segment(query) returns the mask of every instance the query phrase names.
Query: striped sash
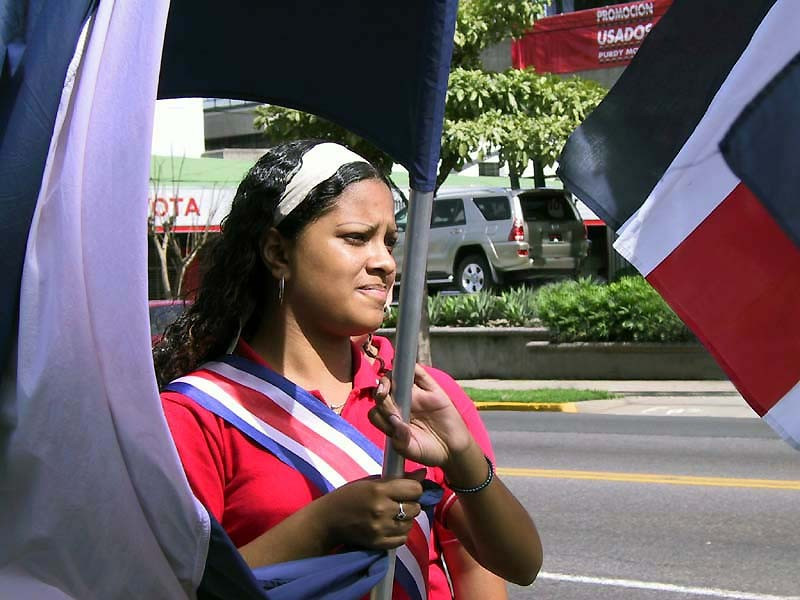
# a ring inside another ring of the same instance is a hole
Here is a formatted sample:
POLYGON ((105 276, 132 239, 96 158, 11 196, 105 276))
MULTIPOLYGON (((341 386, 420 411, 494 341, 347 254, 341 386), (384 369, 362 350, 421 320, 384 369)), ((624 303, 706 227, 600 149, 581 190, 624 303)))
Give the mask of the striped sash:
MULTIPOLYGON (((228 422, 283 462, 298 471, 325 494, 351 481, 382 472, 383 452, 351 424, 322 404, 319 399, 272 370, 236 355, 227 355, 220 360, 203 364, 197 371, 171 382, 165 389, 190 397, 198 404, 228 422)), ((408 536, 407 543, 397 549, 396 582, 395 597, 406 596, 413 600, 424 600, 427 596, 427 580, 433 507, 420 512, 408 536)))

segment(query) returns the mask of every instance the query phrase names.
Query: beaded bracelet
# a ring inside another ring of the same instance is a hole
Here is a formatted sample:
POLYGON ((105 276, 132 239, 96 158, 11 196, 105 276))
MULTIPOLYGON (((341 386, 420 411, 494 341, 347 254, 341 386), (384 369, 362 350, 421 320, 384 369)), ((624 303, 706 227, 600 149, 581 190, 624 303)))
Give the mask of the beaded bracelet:
POLYGON ((486 480, 474 487, 466 488, 459 488, 453 485, 448 482, 450 489, 459 494, 468 494, 475 493, 487 487, 492 481, 494 477, 494 465, 488 457, 489 456, 483 455, 488 465, 488 474, 486 480))

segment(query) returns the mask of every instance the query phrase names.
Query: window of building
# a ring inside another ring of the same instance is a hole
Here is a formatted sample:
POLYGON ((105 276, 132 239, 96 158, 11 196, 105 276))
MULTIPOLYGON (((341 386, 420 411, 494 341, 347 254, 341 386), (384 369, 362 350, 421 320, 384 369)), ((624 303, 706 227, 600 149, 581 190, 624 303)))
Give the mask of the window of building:
POLYGON ((480 162, 478 165, 479 175, 482 176, 499 176, 499 162, 480 162))
POLYGON ((210 98, 203 98, 203 109, 207 111, 220 110, 227 110, 250 105, 255 106, 259 105, 259 103, 245 100, 210 98))

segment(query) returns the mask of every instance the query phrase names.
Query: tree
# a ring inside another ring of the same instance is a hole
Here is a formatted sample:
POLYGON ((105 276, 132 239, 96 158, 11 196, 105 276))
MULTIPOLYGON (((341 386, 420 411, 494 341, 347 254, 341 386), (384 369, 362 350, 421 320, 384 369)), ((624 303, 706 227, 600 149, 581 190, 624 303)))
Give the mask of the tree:
MULTIPOLYGON (((164 161, 156 162, 151 182, 153 194, 148 217, 148 236, 152 241, 159 259, 162 288, 167 299, 178 299, 183 297, 186 273, 198 254, 209 240, 212 220, 219 205, 219 194, 216 188, 211 189, 210 208, 205 218, 199 223, 199 209, 195 218, 194 211, 184 211, 192 214, 190 230, 184 233, 179 233, 176 228, 183 199, 180 192, 180 183, 185 157, 181 158, 176 168, 174 157, 171 157, 170 181, 166 185, 162 177, 164 161)), ((196 202, 192 197, 189 202, 196 202)))
POLYGON ((519 38, 532 27, 536 19, 544 14, 544 8, 550 0, 461 0, 459 3, 454 40, 454 48, 451 69, 481 69, 480 55, 483 50, 507 38, 519 38))
POLYGON ((476 157, 480 160, 488 153, 497 152, 500 164, 508 165, 511 187, 520 187, 519 178, 529 162, 533 161, 537 187, 544 187, 543 167, 553 163, 570 133, 602 98, 606 91, 598 84, 578 78, 563 80, 556 76, 537 74, 531 70, 509 69, 501 73, 490 73, 481 69, 480 55, 483 50, 504 39, 521 37, 543 13, 548 0, 462 0, 459 5, 442 140, 440 169, 437 178, 437 189, 452 170, 461 168, 476 157))
MULTIPOLYGON (((606 89, 591 81, 578 78, 562 79, 554 75, 538 74, 531 70, 510 69, 500 73, 491 73, 475 69, 455 68, 450 75, 441 152, 441 161, 437 182, 437 188, 452 170, 461 168, 477 156, 479 160, 491 152, 498 152, 499 162, 508 166, 512 187, 519 187, 519 177, 531 160, 543 167, 552 164, 556 159, 568 136, 603 97, 606 89)), ((544 187, 544 180, 537 182, 538 187, 544 187)))

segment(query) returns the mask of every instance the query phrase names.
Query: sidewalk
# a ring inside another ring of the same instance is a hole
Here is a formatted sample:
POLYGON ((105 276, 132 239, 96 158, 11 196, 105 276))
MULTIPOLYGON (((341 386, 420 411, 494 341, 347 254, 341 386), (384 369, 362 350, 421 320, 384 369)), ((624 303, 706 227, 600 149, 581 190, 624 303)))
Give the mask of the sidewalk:
POLYGON ((524 389, 569 388, 608 391, 621 396, 615 399, 586 401, 562 404, 518 404, 503 406, 496 404, 478 406, 482 410, 549 410, 563 412, 620 415, 671 416, 702 416, 748 418, 758 418, 757 414, 749 407, 730 381, 691 381, 679 380, 657 381, 607 380, 503 380, 482 379, 458 381, 461 386, 486 389, 524 389))

